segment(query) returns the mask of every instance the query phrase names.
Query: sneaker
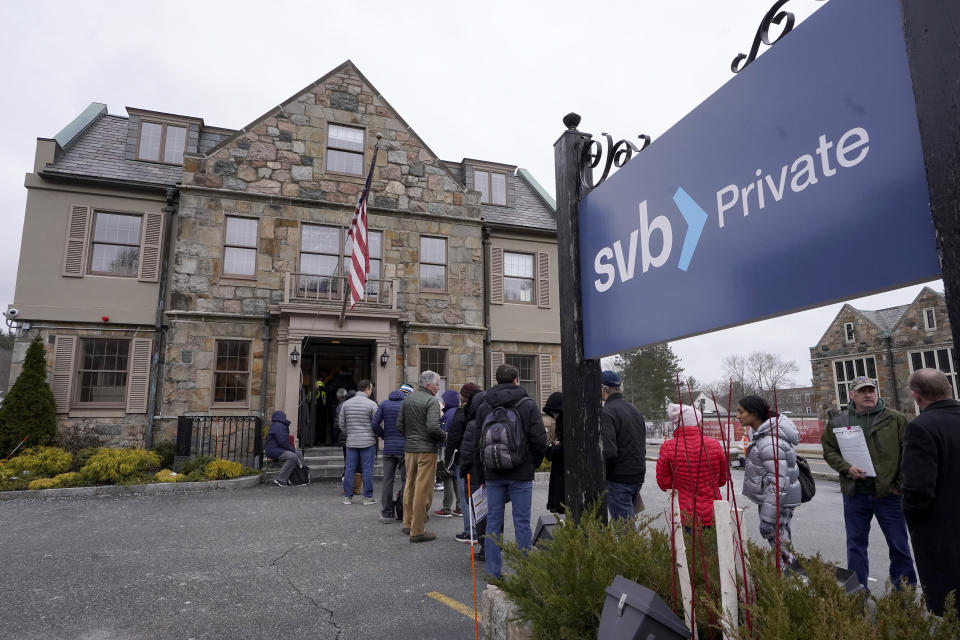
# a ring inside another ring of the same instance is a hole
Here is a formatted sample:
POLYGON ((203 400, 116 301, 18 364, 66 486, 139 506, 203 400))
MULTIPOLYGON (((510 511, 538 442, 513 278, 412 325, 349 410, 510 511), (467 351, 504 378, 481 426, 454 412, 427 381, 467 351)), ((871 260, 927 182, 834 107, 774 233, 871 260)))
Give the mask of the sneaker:
POLYGON ((352 505, 352 497, 345 496, 342 501, 344 505, 352 505))
POLYGON ((471 544, 471 545, 476 543, 476 539, 472 538, 470 534, 465 532, 462 532, 455 535, 455 539, 460 542, 471 544))
POLYGON ((445 518, 449 518, 453 516, 453 512, 449 510, 445 509, 440 509, 433 512, 436 516, 445 518))
POLYGON ((462 517, 462 510, 459 508, 455 508, 453 511, 453 515, 460 517, 462 517))
POLYGON ((372 505, 377 503, 377 499, 370 497, 371 498, 364 497, 361 503, 365 506, 372 505))
POLYGON ((444 486, 443 483, 436 483, 435 486, 435 491, 442 491, 444 490, 444 486))
POLYGON ((288 483, 284 482, 282 482, 278 479, 274 479, 273 482, 276 486, 284 487, 288 486, 288 483))
POLYGON ((436 534, 429 532, 425 531, 420 535, 410 537, 409 540, 411 543, 415 543, 431 541, 436 539, 436 534))

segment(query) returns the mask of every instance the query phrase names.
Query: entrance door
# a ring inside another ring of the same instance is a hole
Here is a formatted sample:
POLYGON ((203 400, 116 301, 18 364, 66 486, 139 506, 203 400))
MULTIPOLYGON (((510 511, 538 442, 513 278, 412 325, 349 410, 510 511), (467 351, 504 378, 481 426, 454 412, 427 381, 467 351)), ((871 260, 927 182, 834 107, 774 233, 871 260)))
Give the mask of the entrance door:
POLYGON ((357 383, 364 379, 371 379, 371 366, 375 343, 369 342, 307 337, 302 343, 301 376, 302 380, 301 405, 301 432, 307 446, 314 445, 328 446, 337 444, 339 434, 334 425, 337 404, 336 389, 343 388, 355 391, 357 383), (317 380, 322 380, 324 385, 318 395, 317 380))

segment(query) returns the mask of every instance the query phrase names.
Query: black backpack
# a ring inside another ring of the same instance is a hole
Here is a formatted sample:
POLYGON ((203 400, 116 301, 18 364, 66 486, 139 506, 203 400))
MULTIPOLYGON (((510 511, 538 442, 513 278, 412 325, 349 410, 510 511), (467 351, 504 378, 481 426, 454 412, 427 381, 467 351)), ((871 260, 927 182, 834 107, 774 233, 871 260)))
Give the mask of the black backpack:
POLYGON ((528 395, 511 405, 499 406, 492 409, 485 418, 481 426, 480 445, 482 462, 485 470, 508 471, 519 468, 527 460, 527 439, 523 423, 517 409, 524 401, 531 401, 528 395))
POLYGON ((809 502, 815 496, 816 490, 816 486, 815 481, 808 463, 803 457, 797 455, 796 457, 799 474, 799 480, 801 487, 801 503, 809 502))

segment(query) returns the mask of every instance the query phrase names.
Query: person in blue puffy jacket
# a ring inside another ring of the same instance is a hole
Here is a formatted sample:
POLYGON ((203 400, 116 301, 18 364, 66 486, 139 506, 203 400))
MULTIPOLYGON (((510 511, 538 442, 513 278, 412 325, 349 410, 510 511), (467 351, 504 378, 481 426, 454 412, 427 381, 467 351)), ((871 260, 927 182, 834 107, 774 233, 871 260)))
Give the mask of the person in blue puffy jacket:
POLYGON ((272 415, 272 421, 268 433, 265 446, 265 453, 267 457, 282 461, 284 465, 278 477, 274 479, 274 483, 279 486, 287 486, 292 470, 301 465, 303 461, 302 456, 293 446, 290 442, 289 426, 290 422, 284 412, 277 410, 272 415))
MULTIPOLYGON (((405 457, 405 438, 396 428, 396 422, 403 400, 408 393, 402 388, 391 391, 387 399, 380 404, 372 419, 371 427, 376 436, 384 440, 384 445, 382 457, 383 463, 383 484, 382 488, 380 521, 386 524, 394 521, 395 516, 394 481, 396 472, 399 471, 401 480, 400 486, 404 487, 406 480, 405 457)), ((410 389, 409 384, 404 386, 410 389)))

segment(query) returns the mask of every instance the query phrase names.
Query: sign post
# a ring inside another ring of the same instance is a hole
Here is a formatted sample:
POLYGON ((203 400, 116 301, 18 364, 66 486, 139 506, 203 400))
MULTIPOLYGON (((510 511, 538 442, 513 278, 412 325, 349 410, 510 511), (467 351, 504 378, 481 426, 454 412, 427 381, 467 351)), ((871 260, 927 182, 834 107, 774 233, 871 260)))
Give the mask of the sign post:
MULTIPOLYGON (((585 509, 600 496, 605 487, 603 458, 600 448, 600 360, 584 358, 579 247, 580 243, 578 207, 581 194, 580 165, 581 155, 591 136, 577 131, 580 116, 571 113, 563 118, 567 129, 555 143, 555 160, 559 275, 559 294, 562 301, 561 324, 561 357, 563 388, 563 446, 565 470, 565 505, 572 520, 578 523, 585 509)), ((600 514, 606 519, 605 503, 600 514)))

